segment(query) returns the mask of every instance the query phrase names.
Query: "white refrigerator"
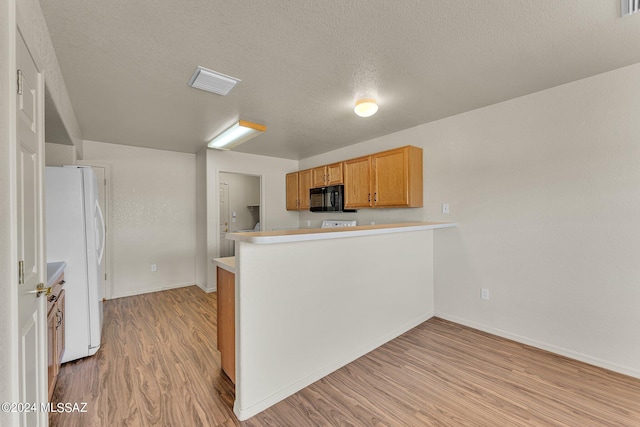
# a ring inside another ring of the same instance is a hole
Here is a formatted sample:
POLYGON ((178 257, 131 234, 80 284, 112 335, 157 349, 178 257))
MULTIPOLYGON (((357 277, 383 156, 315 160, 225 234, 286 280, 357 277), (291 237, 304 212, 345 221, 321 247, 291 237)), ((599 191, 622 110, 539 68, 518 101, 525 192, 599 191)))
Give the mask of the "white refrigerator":
POLYGON ((61 362, 66 362, 95 354, 100 347, 103 312, 103 293, 100 267, 104 253, 105 235, 104 219, 98 201, 97 178, 90 167, 66 166, 62 167, 46 167, 45 182, 46 202, 45 206, 46 228, 46 252, 47 262, 66 261, 65 278, 65 350, 61 362))

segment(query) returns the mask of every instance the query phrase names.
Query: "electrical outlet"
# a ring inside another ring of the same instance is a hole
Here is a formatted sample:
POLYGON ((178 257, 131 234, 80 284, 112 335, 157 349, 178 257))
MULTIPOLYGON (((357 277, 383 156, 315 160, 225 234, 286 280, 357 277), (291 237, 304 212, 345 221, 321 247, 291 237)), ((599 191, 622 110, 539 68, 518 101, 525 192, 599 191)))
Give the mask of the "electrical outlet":
POLYGON ((442 206, 442 213, 445 214, 449 214, 449 204, 447 203, 443 203, 442 206))
POLYGON ((151 271, 153 272, 157 272, 157 264, 151 264, 151 271))
POLYGON ((481 298, 484 300, 489 300, 490 298, 490 296, 489 289, 482 288, 481 291, 481 298))

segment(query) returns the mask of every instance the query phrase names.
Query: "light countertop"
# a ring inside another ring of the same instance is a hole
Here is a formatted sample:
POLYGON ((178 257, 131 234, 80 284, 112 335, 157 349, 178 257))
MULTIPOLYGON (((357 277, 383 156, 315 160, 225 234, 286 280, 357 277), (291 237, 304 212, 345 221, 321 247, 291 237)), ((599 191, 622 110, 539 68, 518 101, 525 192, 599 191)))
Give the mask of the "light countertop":
POLYGON ((236 264, 235 260, 235 256, 231 256, 233 257, 228 257, 218 258, 212 259, 212 262, 217 266, 234 274, 235 274, 236 264))
POLYGON ((405 232, 437 229, 444 228, 455 227, 457 223, 431 222, 412 222, 408 223, 384 224, 337 228, 320 228, 258 232, 239 232, 227 234, 227 239, 237 241, 258 244, 266 244, 328 239, 405 232))
POLYGON ((51 287, 55 282, 60 275, 64 270, 68 264, 65 262, 51 262, 47 264, 47 287, 51 287))

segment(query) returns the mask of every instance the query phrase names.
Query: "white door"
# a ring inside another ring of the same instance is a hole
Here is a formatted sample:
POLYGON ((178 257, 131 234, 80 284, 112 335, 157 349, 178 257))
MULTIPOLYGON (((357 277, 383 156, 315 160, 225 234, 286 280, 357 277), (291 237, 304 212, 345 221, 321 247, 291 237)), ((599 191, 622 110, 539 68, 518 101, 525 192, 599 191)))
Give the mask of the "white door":
POLYGON ((219 186, 219 213, 220 221, 219 228, 220 232, 219 235, 220 257, 227 257, 233 255, 233 250, 232 241, 226 239, 226 233, 230 231, 229 223, 230 219, 229 210, 230 210, 229 199, 229 184, 225 183, 221 183, 219 186))
POLYGON ((21 403, 29 402, 38 404, 37 411, 31 412, 24 411, 20 415, 20 426, 47 426, 47 417, 45 412, 40 410, 40 404, 47 401, 46 312, 45 297, 35 292, 38 286, 43 287, 46 280, 44 253, 43 207, 42 178, 44 170, 42 157, 43 149, 43 100, 43 80, 19 31, 16 38, 17 67, 22 76, 21 90, 18 91, 16 110, 17 132, 16 166, 17 178, 18 257, 19 263, 18 306, 19 347, 18 351, 19 369, 19 397, 21 403))

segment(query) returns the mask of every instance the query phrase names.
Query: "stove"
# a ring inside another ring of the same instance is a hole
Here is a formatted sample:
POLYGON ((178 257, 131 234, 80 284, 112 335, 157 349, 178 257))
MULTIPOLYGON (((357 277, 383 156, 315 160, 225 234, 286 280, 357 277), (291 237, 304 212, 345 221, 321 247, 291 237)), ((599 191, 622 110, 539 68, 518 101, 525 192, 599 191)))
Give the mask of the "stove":
POLYGON ((334 228, 353 227, 357 225, 356 220, 323 220, 321 227, 322 228, 334 228))

